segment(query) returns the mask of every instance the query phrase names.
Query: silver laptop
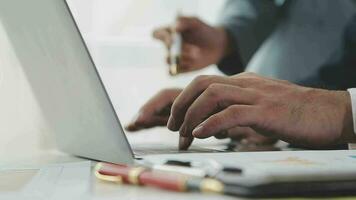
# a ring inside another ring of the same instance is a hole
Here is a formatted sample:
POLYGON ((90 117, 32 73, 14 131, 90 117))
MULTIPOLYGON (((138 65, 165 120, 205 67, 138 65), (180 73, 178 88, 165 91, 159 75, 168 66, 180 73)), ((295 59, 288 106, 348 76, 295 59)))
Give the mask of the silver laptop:
MULTIPOLYGON (((68 6, 65 0, 0 0, 0 22, 5 28, 7 35, 29 81, 42 110, 44 117, 54 131, 59 148, 64 151, 78 156, 116 163, 133 163, 134 155, 103 84, 68 6)), ((172 148, 162 149, 164 153, 172 153, 172 148)), ((147 149, 146 152, 153 153, 152 149, 147 149)), ((142 148, 140 152, 145 152, 142 148)))

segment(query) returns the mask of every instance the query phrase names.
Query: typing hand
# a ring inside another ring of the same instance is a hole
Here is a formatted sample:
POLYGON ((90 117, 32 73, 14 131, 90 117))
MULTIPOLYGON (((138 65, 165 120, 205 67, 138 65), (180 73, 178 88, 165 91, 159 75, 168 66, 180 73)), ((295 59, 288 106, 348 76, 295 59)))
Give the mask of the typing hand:
MULTIPOLYGON (((173 29, 182 35, 183 40, 179 66, 179 72, 187 72, 197 70, 205 67, 212 64, 215 64, 221 60, 228 50, 228 38, 226 33, 224 29, 220 28, 212 27, 206 24, 200 20, 196 18, 192 17, 185 17, 181 16, 183 17, 178 17, 176 25, 173 29)), ((172 44, 172 27, 164 27, 162 28, 156 29, 153 33, 154 38, 158 39, 163 42, 168 50, 172 44)), ((170 60, 168 54, 167 59, 168 65, 170 60)))
POLYGON ((179 95, 182 90, 178 89, 165 89, 160 92, 150 99, 139 111, 135 118, 124 128, 128 131, 137 131, 154 127, 159 126, 164 126, 167 124, 168 118, 170 114, 171 106, 175 98, 179 95))
POLYGON ((176 99, 173 104, 168 124, 168 128, 174 131, 179 131, 181 136, 189 138, 193 137, 200 138, 205 138, 216 135, 235 127, 247 127, 265 136, 283 140, 287 142, 309 147, 318 147, 345 142, 355 141, 355 137, 353 133, 353 127, 351 105, 349 94, 344 91, 330 91, 303 87, 284 81, 266 78, 250 73, 244 73, 230 77, 210 76, 201 76, 195 79, 176 99))

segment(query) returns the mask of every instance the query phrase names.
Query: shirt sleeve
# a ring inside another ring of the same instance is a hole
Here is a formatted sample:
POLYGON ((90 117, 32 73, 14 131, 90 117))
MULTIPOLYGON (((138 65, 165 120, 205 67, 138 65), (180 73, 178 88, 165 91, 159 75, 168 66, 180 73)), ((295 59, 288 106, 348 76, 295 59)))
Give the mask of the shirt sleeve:
POLYGON ((218 65, 219 69, 230 75, 243 71, 245 67, 262 43, 273 30, 276 24, 278 7, 273 0, 228 0, 225 5, 220 16, 218 25, 224 27, 228 34, 232 45, 232 52, 226 57, 222 59, 218 65))
POLYGON ((356 53, 356 15, 351 18, 349 22, 345 28, 343 35, 343 43, 340 47, 336 49, 335 53, 331 55, 330 59, 324 64, 314 76, 301 81, 296 82, 299 84, 310 87, 317 87, 326 89, 339 90, 346 90, 349 88, 356 88, 356 80, 355 76, 356 72, 356 61, 355 57, 356 53))
POLYGON ((353 120, 354 124, 354 131, 356 135, 356 88, 351 89, 347 90, 349 91, 351 97, 352 107, 353 120))

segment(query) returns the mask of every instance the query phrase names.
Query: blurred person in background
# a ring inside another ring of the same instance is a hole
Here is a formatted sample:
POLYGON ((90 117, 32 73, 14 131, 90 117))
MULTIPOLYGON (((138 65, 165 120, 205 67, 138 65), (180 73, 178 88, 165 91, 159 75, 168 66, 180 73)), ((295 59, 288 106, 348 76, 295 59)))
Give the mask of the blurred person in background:
MULTIPOLYGON (((232 75, 247 71, 251 71, 269 77, 287 80, 307 86, 318 87, 325 87, 331 89, 345 89, 351 87, 355 83, 345 67, 339 67, 348 65, 339 61, 344 59, 345 49, 350 49, 350 41, 344 41, 343 50, 337 52, 339 56, 333 56, 334 51, 342 45, 343 31, 348 21, 355 12, 354 5, 350 0, 322 0, 302 1, 288 0, 282 1, 274 0, 231 0, 226 2, 218 26, 211 26, 194 17, 186 17, 182 16, 177 19, 175 30, 182 34, 183 42, 180 63, 181 72, 186 72, 198 70, 217 63, 218 68, 227 75, 232 75), (328 60, 331 56, 333 61, 328 60)), ((162 90, 141 108, 139 114, 127 128, 131 131, 135 131, 156 126, 163 126, 167 124, 171 106, 182 90, 177 88, 162 90)), ((244 143, 265 144, 272 144, 277 140, 272 137, 266 137, 258 134, 252 129, 238 126, 215 135, 218 139, 228 137, 244 143)), ((154 31, 154 37, 164 42, 168 50, 172 42, 172 27, 164 27, 154 31)), ((191 142, 191 138, 181 137, 180 148, 187 148, 191 142)))

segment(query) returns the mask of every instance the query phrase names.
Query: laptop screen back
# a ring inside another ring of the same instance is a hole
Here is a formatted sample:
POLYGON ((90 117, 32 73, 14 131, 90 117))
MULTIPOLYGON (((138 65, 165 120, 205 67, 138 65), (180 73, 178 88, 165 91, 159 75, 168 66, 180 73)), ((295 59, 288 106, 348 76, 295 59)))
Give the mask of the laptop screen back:
POLYGON ((133 155, 115 112, 89 53, 65 0, 0 0, 0 25, 4 26, 13 49, 30 83, 44 116, 55 134, 58 145, 63 151, 79 156, 110 162, 123 163, 133 163, 133 155))

